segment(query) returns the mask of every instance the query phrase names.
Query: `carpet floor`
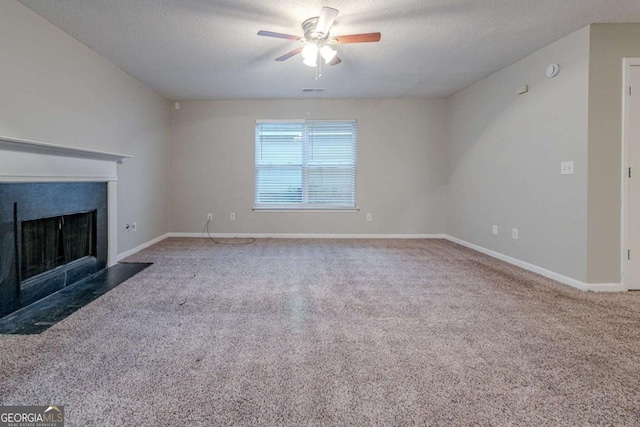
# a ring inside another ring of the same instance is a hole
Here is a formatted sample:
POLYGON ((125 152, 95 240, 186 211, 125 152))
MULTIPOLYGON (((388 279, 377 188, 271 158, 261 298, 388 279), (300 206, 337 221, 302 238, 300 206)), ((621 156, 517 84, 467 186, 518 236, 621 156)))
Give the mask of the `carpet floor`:
POLYGON ((579 291, 444 240, 327 240, 262 239, 245 246, 219 246, 206 239, 168 239, 126 259, 153 265, 38 336, 0 336, 0 405, 64 404, 68 426, 358 425, 640 425, 640 293, 598 294, 579 291))

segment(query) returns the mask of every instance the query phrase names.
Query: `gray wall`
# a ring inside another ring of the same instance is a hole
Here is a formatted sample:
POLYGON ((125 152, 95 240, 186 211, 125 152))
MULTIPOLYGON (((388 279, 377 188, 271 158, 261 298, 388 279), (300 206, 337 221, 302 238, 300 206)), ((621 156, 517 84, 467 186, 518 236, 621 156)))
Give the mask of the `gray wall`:
POLYGON ((387 234, 424 234, 443 233, 445 225, 445 165, 446 135, 445 104, 443 100, 375 100, 194 101, 181 103, 181 109, 172 111, 171 138, 170 230, 177 232, 203 232, 207 213, 213 213, 212 233, 387 234), (357 213, 293 213, 253 212, 254 192, 254 132, 256 119, 297 119, 301 118, 358 119, 358 135, 357 204, 361 210, 357 213), (373 213, 373 222, 366 222, 366 213, 373 213), (236 221, 229 221, 230 212, 236 212, 236 221))
POLYGON ((587 180, 589 27, 580 30, 463 90, 448 99, 448 167, 447 234, 463 240, 581 281, 587 280, 587 180), (569 160, 575 161, 575 175, 560 176, 560 162, 569 160), (550 79, 545 76, 546 67, 553 62, 561 63, 562 71, 557 77, 550 79), (529 94, 517 95, 518 87, 529 84, 529 94), (513 227, 519 228, 519 240, 513 240, 510 233, 513 227), (499 236, 491 235, 491 224, 499 225, 499 236))
POLYGON ((84 148, 131 154, 136 156, 118 167, 118 217, 120 222, 117 252, 121 253, 168 232, 166 211, 169 102, 94 52, 16 1, 0 2, 0 112, 0 135, 84 148), (131 221, 138 221, 138 232, 127 234, 122 225, 131 221))
POLYGON ((621 206, 622 90, 623 75, 622 58, 627 57, 640 57, 640 24, 596 24, 591 26, 589 85, 589 121, 588 230, 588 282, 593 283, 620 283, 621 237, 621 206))

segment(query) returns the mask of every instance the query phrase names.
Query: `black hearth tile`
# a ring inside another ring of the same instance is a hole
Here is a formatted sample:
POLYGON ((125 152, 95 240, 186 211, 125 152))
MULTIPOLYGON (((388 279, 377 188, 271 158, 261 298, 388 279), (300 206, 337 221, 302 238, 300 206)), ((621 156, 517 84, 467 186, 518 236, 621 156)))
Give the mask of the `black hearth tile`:
POLYGON ((75 262, 73 266, 72 266, 67 269, 66 286, 74 283, 93 274, 101 269, 96 258, 94 257, 87 257, 82 259, 75 262))
POLYGON ((39 281, 31 285, 28 284, 23 287, 21 291, 21 298, 23 306, 27 306, 65 287, 66 276, 65 272, 57 272, 59 273, 52 274, 46 273, 48 277, 46 281, 39 281))
POLYGON ((64 288, 34 303, 0 319, 0 334, 39 334, 70 315, 149 266, 149 263, 119 263, 113 267, 101 271, 85 279, 64 288))

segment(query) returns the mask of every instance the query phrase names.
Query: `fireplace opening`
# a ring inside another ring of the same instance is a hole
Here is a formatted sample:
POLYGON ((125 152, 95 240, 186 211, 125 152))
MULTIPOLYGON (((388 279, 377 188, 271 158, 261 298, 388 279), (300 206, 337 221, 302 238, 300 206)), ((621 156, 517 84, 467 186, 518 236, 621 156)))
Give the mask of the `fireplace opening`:
POLYGON ((22 238, 22 249, 20 266, 21 280, 25 281, 46 272, 86 257, 96 257, 97 250, 96 241, 96 210, 91 211, 26 221, 21 222, 22 238))

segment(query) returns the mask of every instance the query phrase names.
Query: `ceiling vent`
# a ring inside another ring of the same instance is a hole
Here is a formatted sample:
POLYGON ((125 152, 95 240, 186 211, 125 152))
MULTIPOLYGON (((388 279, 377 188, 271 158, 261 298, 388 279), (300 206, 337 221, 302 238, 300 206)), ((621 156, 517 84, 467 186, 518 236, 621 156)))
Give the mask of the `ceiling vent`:
POLYGON ((302 91, 304 93, 323 93, 325 90, 325 88, 303 88, 302 91))

